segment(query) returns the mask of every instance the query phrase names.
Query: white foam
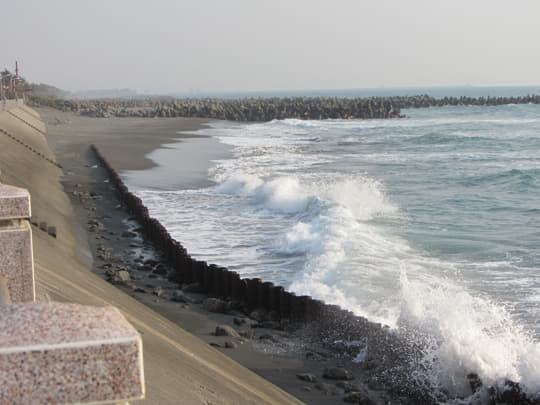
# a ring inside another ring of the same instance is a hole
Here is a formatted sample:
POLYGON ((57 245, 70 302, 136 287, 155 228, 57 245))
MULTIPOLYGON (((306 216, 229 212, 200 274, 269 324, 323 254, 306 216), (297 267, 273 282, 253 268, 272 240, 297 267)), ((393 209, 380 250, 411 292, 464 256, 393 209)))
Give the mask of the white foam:
POLYGON ((505 379, 520 382, 527 391, 535 393, 540 389, 540 346, 514 322, 505 308, 495 304, 485 297, 473 295, 447 279, 433 278, 427 284, 426 279, 410 280, 404 268, 400 276, 401 298, 401 311, 399 324, 406 328, 413 328, 424 336, 430 347, 424 358, 424 365, 427 371, 425 377, 430 379, 432 386, 453 389, 455 395, 466 395, 469 391, 466 375, 471 372, 477 373, 484 383, 488 385, 499 383, 505 379))
POLYGON ((224 194, 248 194, 252 193, 257 189, 263 185, 263 181, 258 177, 254 175, 246 174, 238 174, 234 176, 229 178, 223 182, 217 187, 216 192, 224 194))
MULTIPOLYGON (((502 305, 481 295, 475 287, 497 282, 516 287, 518 275, 511 272, 507 262, 467 263, 440 260, 416 249, 405 240, 395 235, 392 224, 407 220, 396 205, 388 199, 382 183, 363 174, 350 174, 352 166, 339 166, 339 158, 352 162, 356 155, 324 155, 326 146, 339 141, 372 142, 364 133, 370 130, 475 123, 480 119, 476 117, 451 118, 432 114, 432 119, 379 120, 275 121, 269 123, 231 126, 219 124, 212 131, 234 148, 235 159, 219 162, 211 174, 218 187, 200 193, 186 192, 181 196, 159 197, 148 196, 172 225, 168 225, 191 252, 230 266, 244 275, 272 276, 290 283, 289 288, 297 293, 310 295, 387 325, 404 334, 409 332, 422 337, 428 346, 423 361, 424 377, 435 387, 459 395, 467 395, 466 372, 477 372, 485 384, 497 383, 506 377, 519 382, 530 392, 540 392, 540 347, 519 325, 502 305), (503 279, 481 280, 495 267, 507 268, 503 279), (304 148, 320 137, 325 142, 306 153, 304 148), (460 271, 476 274, 461 282, 460 271), (192 221, 203 213, 205 221, 192 221)), ((381 149, 379 153, 361 153, 362 162, 410 164, 410 159, 441 161, 446 156, 436 151, 425 154, 398 154, 381 149)), ((339 150, 355 152, 346 145, 339 150)), ((471 160, 481 158, 482 154, 469 156, 471 160)), ((538 293, 528 300, 537 299, 538 293)))
POLYGON ((270 181, 258 188, 255 194, 256 201, 263 204, 266 208, 287 213, 292 213, 305 211, 309 203, 314 197, 308 195, 301 185, 298 179, 294 177, 282 177, 270 181))

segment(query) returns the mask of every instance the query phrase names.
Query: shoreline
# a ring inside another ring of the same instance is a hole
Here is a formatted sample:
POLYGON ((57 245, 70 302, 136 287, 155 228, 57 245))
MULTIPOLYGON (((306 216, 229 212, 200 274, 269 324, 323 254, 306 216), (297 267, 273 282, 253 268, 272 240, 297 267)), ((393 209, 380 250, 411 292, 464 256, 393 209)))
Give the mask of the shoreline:
MULTIPOLYGON (((145 158, 152 160, 154 164, 153 168, 130 170, 120 170, 119 174, 123 181, 131 188, 171 190, 208 187, 214 183, 208 178, 208 171, 213 165, 213 161, 231 157, 231 147, 222 143, 214 137, 182 131, 171 141, 153 148, 151 152, 145 154, 145 158), (154 162, 159 160, 160 164, 154 162)), ((201 130, 210 123, 202 123, 201 130)))
MULTIPOLYGON (((75 166, 72 172, 65 167, 63 171, 53 163, 56 159, 42 121, 34 110, 22 106, 12 111, 29 123, 24 122, 7 112, 0 112, 0 128, 4 131, 0 135, 0 182, 28 189, 31 196, 32 210, 31 224, 37 301, 71 302, 85 305, 117 307, 142 336, 147 398, 136 402, 154 404, 199 403, 250 404, 255 403, 276 404, 301 402, 281 389, 235 362, 166 318, 91 271, 94 252, 90 250, 90 235, 96 235, 88 229, 88 213, 95 217, 97 201, 109 204, 108 217, 116 217, 116 207, 97 194, 96 188, 108 183, 97 183, 88 177, 94 169, 86 166, 84 151, 80 155, 77 147, 64 149, 75 166), (75 193, 70 196, 83 200, 87 207, 81 206, 79 211, 65 192, 70 186, 75 193), (81 183, 69 183, 74 180, 81 183)), ((116 243, 124 237, 108 232, 99 232, 100 242, 116 243)), ((67 133, 66 142, 76 141, 77 133, 67 133)))
MULTIPOLYGON (((92 271, 133 297, 237 362, 304 402, 317 405, 343 403, 344 389, 338 387, 330 380, 321 379, 325 366, 342 364, 340 360, 320 357, 306 358, 304 350, 297 352, 287 349, 299 345, 298 339, 288 332, 259 327, 247 329, 247 338, 216 337, 214 332, 217 325, 226 324, 239 330, 245 329, 235 324, 234 318, 251 322, 246 316, 238 312, 226 314, 204 310, 202 302, 209 296, 200 293, 184 291, 181 299, 170 300, 177 289, 176 284, 168 282, 156 265, 161 260, 154 248, 137 235, 138 226, 120 205, 102 167, 94 168, 97 162, 88 149, 88 141, 103 142, 108 147, 106 157, 124 170, 148 166, 135 164, 116 154, 123 153, 134 154, 113 144, 122 140, 121 130, 115 129, 113 138, 108 138, 106 133, 98 133, 109 130, 112 126, 99 123, 89 131, 85 126, 101 120, 93 118, 88 123, 84 117, 80 123, 72 122, 78 118, 63 114, 59 117, 56 111, 39 111, 49 124, 49 140, 64 168, 64 188, 70 197, 79 219, 80 238, 86 241, 93 256, 87 260, 92 271), (296 375, 317 372, 320 383, 302 381, 296 375), (78 133, 79 139, 66 139, 74 130, 78 133), (121 270, 127 270, 130 275, 126 281, 121 270), (58 125, 50 126, 58 119, 66 120, 58 125), (154 269, 148 269, 148 261, 153 265, 154 269), (140 259, 141 252, 145 259, 140 259)), ((137 149, 137 156, 141 157, 147 154, 146 148, 159 148, 161 144, 171 142, 166 136, 160 135, 144 142, 137 149)), ((380 398, 380 393, 374 393, 374 403, 396 403, 380 398)), ((132 130, 131 124, 122 121, 121 125, 124 131, 132 130)), ((197 130, 191 121, 187 131, 197 130)), ((169 118, 166 125, 174 124, 169 118)), ((195 125, 204 124, 202 120, 195 125)), ((145 119, 151 123, 156 121, 145 119)))
MULTIPOLYGON (((406 363, 411 360, 408 356, 414 348, 406 342, 395 340, 379 325, 343 314, 321 322, 307 323, 302 328, 290 329, 278 325, 277 329, 263 321, 257 321, 257 316, 235 308, 228 311, 208 311, 205 300, 216 295, 190 291, 186 282, 180 281, 183 292, 176 294, 179 286, 167 281, 165 276, 172 269, 160 267, 165 258, 158 255, 153 248, 145 245, 138 233, 140 228, 116 202, 113 189, 101 167, 93 169, 95 161, 88 152, 85 157, 89 163, 85 164, 93 179, 93 188, 86 194, 93 198, 81 197, 85 192, 73 190, 87 214, 94 212, 97 223, 89 223, 89 239, 93 239, 94 270, 129 294, 253 371, 309 404, 326 404, 341 403, 350 387, 322 377, 328 368, 337 367, 352 370, 357 385, 353 390, 361 392, 370 403, 436 403, 428 394, 409 385, 407 376, 411 370, 406 363), (357 337, 379 343, 370 346, 369 357, 361 364, 351 365, 351 361, 358 349, 343 344, 357 337), (235 337, 231 340, 215 336, 212 332, 217 324, 224 324, 243 332, 248 332, 248 336, 235 337), (110 260, 104 258, 107 246, 126 251, 134 250, 151 252, 146 256, 140 257, 132 251, 123 257, 112 251, 108 253, 110 260), (257 327, 240 327, 254 321, 258 323, 257 327), (128 271, 130 268, 147 267, 138 271, 128 271), (119 276, 125 270, 131 277, 119 276), (391 374, 384 378, 377 377, 383 375, 390 370, 391 374), (152 267, 148 268, 148 258, 153 260, 152 267), (312 379, 302 381, 299 376, 312 379)), ((479 384, 472 373, 466 377, 470 385, 479 384)), ((103 153, 109 160, 111 151, 103 153)), ((339 310, 331 315, 340 315, 339 310)))

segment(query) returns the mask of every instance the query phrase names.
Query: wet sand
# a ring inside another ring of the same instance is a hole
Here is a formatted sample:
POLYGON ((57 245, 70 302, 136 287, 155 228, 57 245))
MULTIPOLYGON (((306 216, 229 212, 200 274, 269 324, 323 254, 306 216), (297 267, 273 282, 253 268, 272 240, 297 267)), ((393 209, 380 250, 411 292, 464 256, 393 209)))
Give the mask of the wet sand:
MULTIPOLYGON (((149 260, 159 261, 159 257, 137 232, 138 226, 122 208, 108 180, 105 170, 99 166, 90 146, 95 143, 109 162, 131 185, 148 187, 149 179, 158 177, 151 171, 170 170, 165 167, 157 167, 146 155, 162 146, 180 140, 180 144, 174 145, 174 169, 177 175, 169 173, 161 178, 174 179, 175 184, 153 184, 157 187, 194 187, 208 185, 206 174, 212 160, 226 157, 231 151, 215 139, 193 134, 205 124, 205 120, 189 118, 142 119, 136 118, 112 118, 106 119, 82 117, 49 109, 39 109, 40 114, 48 126, 47 139, 64 171, 62 182, 65 191, 70 197, 75 213, 78 244, 88 247, 79 257, 92 272, 114 282, 114 287, 129 295, 190 333, 197 339, 253 371, 305 403, 314 404, 334 404, 343 403, 344 390, 335 386, 335 381, 325 380, 321 377, 326 366, 339 365, 339 360, 315 356, 306 358, 309 348, 289 333, 272 329, 253 328, 249 338, 216 337, 213 332, 218 324, 226 324, 240 330, 233 319, 246 317, 238 313, 222 314, 203 310, 201 303, 206 297, 199 294, 186 292, 189 303, 171 300, 179 286, 167 281, 166 276, 150 270, 144 263, 149 260), (111 280, 122 268, 129 272, 131 278, 123 283, 111 280), (317 376, 318 383, 302 381, 296 375, 309 372, 317 376), (224 348, 228 341, 236 348, 224 348), (152 169, 146 173, 140 169, 152 169)), ((291 398, 281 403, 295 403, 291 398)), ((152 153, 168 153, 164 149, 152 153)))
MULTIPOLYGON (((237 404, 267 403, 271 404, 302 403, 287 393, 243 367, 204 342, 93 272, 95 264, 92 235, 87 226, 90 215, 96 215, 96 202, 105 200, 94 192, 95 181, 91 174, 94 169, 87 162, 87 150, 83 140, 93 138, 80 127, 55 136, 54 125, 49 126, 50 132, 45 136, 39 128, 41 122, 31 110, 17 109, 16 114, 34 125, 30 126, 7 112, 0 113, 0 126, 19 140, 0 134, 0 181, 28 189, 31 195, 34 260, 37 299, 72 302, 90 305, 115 305, 143 337, 146 390, 146 399, 136 403, 161 404, 237 404), (88 189, 88 211, 84 204, 72 204, 68 195, 88 189), (36 226, 40 221, 56 227, 57 235, 53 237, 36 226), (56 158, 65 165, 63 170, 53 163, 56 158), (54 145, 54 154, 47 143, 54 145)), ((112 229, 99 236, 108 247, 120 238, 112 229)), ((126 164, 149 166, 149 162, 139 163, 130 152, 125 158, 126 164)), ((115 218, 120 211, 113 205, 106 216, 115 218)))

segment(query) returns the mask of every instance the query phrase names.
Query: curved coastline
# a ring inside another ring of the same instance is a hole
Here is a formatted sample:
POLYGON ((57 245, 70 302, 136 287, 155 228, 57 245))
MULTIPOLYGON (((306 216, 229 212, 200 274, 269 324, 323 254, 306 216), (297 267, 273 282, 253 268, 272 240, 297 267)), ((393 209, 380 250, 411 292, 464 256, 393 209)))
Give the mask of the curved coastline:
MULTIPOLYGON (((354 370, 371 389, 388 391, 395 398, 405 398, 412 403, 436 404, 442 399, 431 392, 428 383, 409 378, 421 364, 423 353, 422 345, 411 336, 396 334, 383 326, 356 315, 335 305, 326 304, 309 296, 298 296, 281 287, 257 278, 243 280, 235 271, 192 258, 182 244, 174 239, 160 222, 151 216, 140 198, 131 193, 115 170, 108 162, 97 146, 92 145, 92 150, 109 175, 121 201, 142 226, 142 232, 161 253, 173 270, 169 275, 170 280, 181 285, 199 284, 205 294, 230 302, 247 315, 254 311, 266 311, 283 328, 293 330, 302 341, 328 351, 336 356, 344 352, 353 357, 358 349, 349 347, 344 342, 359 341, 370 342, 369 349, 365 346, 365 357, 354 370)), ((487 395, 492 403, 504 403, 510 399, 519 403, 533 403, 522 392, 518 384, 507 381, 500 387, 483 387, 476 373, 463 371, 464 384, 470 386, 472 395, 487 395)))
MULTIPOLYGON (((355 340, 368 340, 372 343, 363 362, 355 365, 353 371, 358 380, 373 390, 390 392, 392 398, 398 398, 397 403, 441 403, 438 399, 433 397, 421 381, 411 381, 415 364, 422 356, 422 348, 412 340, 408 341, 400 339, 380 325, 375 325, 337 308, 326 312, 322 311, 320 315, 328 315, 312 322, 304 320, 293 321, 287 324, 295 328, 295 335, 304 346, 310 349, 308 353, 315 353, 316 358, 320 352, 335 357, 337 362, 349 361, 356 357, 359 347, 346 346, 344 342, 355 340)), ((109 130, 109 122, 116 122, 124 128, 131 121, 120 118, 109 120, 96 120, 86 117, 79 117, 75 120, 82 120, 86 125, 102 127, 100 136, 89 136, 84 140, 96 139, 104 156, 108 157, 113 164, 108 166, 116 170, 124 170, 132 168, 140 163, 134 161, 148 152, 148 143, 144 154, 130 152, 131 145, 130 137, 119 137, 115 143, 124 144, 122 153, 131 159, 127 162, 116 156, 119 152, 112 139, 117 135, 114 125, 109 130), (125 141, 130 142, 129 147, 125 146, 125 141)), ((509 390, 505 391, 503 386, 499 391, 493 388, 493 395, 487 393, 491 387, 482 387, 482 392, 494 399, 492 403, 503 402, 504 395, 511 395, 524 401, 515 403, 535 403, 525 402, 517 385, 509 385, 509 390)), ((144 127, 145 139, 154 135, 152 128, 156 128, 156 135, 160 134, 162 126, 169 126, 177 119, 157 120, 132 119, 144 127)), ((464 383, 470 385, 472 390, 477 389, 479 383, 472 374, 470 379, 464 374, 464 383)), ((191 261, 187 277, 197 278, 197 261, 191 261)), ((81 149, 90 164, 95 164, 94 153, 81 149)), ((328 358, 322 361, 307 363, 310 367, 327 362, 328 358)), ((275 383, 283 380, 279 371, 279 377, 268 378, 275 383)), ((291 391, 285 390, 298 394, 301 388, 297 385, 291 391)), ((67 135, 72 136, 79 133, 70 129, 67 135)), ((286 326, 288 317, 283 319, 280 326, 286 326)), ((153 301, 151 294, 146 294, 147 301, 153 301)), ((254 285, 261 289, 263 282, 254 285)), ((247 366, 253 370, 257 370, 257 366, 247 366)), ((152 140, 149 145, 160 145, 152 140)), ((230 353, 234 359, 236 351, 230 353)), ((105 172, 100 168, 96 172, 105 172)), ((306 400, 307 403, 319 403, 306 400)), ((98 182, 104 183, 102 178, 98 182)))
POLYGON ((84 166, 85 150, 72 145, 81 134, 69 128, 64 138, 48 131, 46 136, 36 129, 43 124, 43 117, 39 118, 33 110, 21 107, 15 113, 29 122, 31 126, 4 111, 0 113, 0 127, 20 141, 0 132, 0 175, 2 182, 25 188, 30 192, 32 204, 32 235, 35 265, 36 297, 38 301, 64 301, 96 306, 111 305, 117 307, 142 335, 146 386, 146 399, 136 402, 153 404, 200 403, 208 401, 215 403, 266 403, 270 404, 301 403, 294 397, 229 358, 120 289, 104 280, 92 271, 92 259, 88 244, 88 234, 80 227, 81 221, 85 226, 88 218, 85 212, 79 211, 69 199, 70 190, 81 192, 86 187, 83 172, 91 172, 93 168, 84 166), (51 162, 70 163, 62 170, 51 162), (55 234, 49 233, 47 225, 55 228, 55 234), (56 149, 65 140, 67 148, 56 149))

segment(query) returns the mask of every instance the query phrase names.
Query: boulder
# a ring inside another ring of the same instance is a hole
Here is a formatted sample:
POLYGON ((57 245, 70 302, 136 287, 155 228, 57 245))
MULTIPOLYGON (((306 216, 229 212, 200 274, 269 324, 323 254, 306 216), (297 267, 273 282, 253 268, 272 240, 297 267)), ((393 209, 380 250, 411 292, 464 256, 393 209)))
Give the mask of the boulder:
POLYGON ((219 313, 225 313, 227 309, 227 304, 225 301, 215 298, 207 298, 203 303, 203 309, 210 312, 219 313))
POLYGON ((336 391, 336 387, 332 386, 332 385, 321 382, 317 382, 314 387, 321 391, 325 395, 336 395, 337 393, 336 391))
POLYGON ((313 374, 309 373, 302 373, 296 375, 297 378, 303 381, 313 382, 314 383, 318 381, 317 377, 313 374))
POLYGON ((126 282, 131 280, 131 278, 129 272, 126 270, 120 270, 116 272, 114 276, 115 281, 126 282))
POLYGON ((226 348, 230 348, 234 349, 238 347, 238 346, 235 342, 231 341, 227 341, 224 343, 224 347, 226 348))
POLYGON ((343 400, 344 402, 357 404, 362 405, 375 405, 375 401, 374 403, 369 397, 366 392, 362 391, 357 391, 355 392, 351 392, 344 397, 343 400))
POLYGON ((167 275, 168 271, 168 270, 167 266, 161 263, 158 263, 153 269, 153 273, 160 275, 167 275))
POLYGON ((325 368, 323 375, 324 378, 335 380, 352 380, 355 378, 354 377, 351 372, 343 368, 337 367, 327 367, 329 368, 325 368))
POLYGON ((171 298, 172 301, 183 303, 189 303, 189 300, 187 296, 180 290, 175 290, 172 295, 171 298))
POLYGON ((361 390, 358 386, 347 381, 340 381, 336 383, 336 386, 343 389, 345 393, 354 392, 360 392, 361 390))
POLYGON ((228 325, 217 325, 215 331, 215 335, 218 336, 227 336, 236 338, 240 338, 240 336, 236 330, 230 326, 228 325))

